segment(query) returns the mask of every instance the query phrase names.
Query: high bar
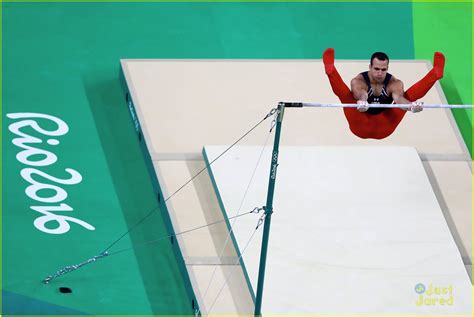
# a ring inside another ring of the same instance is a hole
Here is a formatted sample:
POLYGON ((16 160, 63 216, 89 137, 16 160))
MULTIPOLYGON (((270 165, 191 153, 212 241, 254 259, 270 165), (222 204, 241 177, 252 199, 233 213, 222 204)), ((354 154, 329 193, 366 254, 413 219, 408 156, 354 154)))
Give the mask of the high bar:
MULTIPOLYGON (((316 103, 294 102, 281 102, 278 104, 287 107, 308 107, 331 108, 356 108, 361 105, 355 104, 351 104, 329 103, 316 103)), ((422 104, 423 109, 424 108, 473 108, 473 105, 447 104, 422 104)), ((413 106, 412 104, 369 104, 369 108, 409 108, 413 106)))

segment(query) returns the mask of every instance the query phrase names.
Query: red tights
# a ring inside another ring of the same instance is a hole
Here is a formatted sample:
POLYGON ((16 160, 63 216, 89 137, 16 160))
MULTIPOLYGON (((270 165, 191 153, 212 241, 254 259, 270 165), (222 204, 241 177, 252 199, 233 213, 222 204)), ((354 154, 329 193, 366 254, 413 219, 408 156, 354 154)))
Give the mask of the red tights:
MULTIPOLYGON (((350 130, 358 137, 363 138, 384 139, 393 133, 405 115, 406 111, 399 108, 390 108, 378 114, 373 115, 364 112, 360 112, 355 108, 344 108, 344 113, 349 125, 350 130)), ((410 101, 413 102, 421 98, 431 89, 435 82, 443 77, 445 58, 441 52, 434 53, 434 65, 432 70, 424 77, 419 81, 413 85, 405 92, 404 97, 410 101)), ((348 103, 353 104, 357 103, 353 96, 351 91, 341 78, 334 65, 334 50, 330 48, 323 53, 323 60, 325 67, 325 71, 328 77, 333 91, 338 97, 342 103, 348 103)))

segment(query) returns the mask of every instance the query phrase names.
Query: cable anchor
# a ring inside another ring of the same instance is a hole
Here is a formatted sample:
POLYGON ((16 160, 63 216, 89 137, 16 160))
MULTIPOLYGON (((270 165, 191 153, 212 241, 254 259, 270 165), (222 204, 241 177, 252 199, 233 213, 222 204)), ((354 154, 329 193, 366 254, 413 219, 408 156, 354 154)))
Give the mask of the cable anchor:
POLYGON ((248 213, 253 213, 258 214, 261 212, 259 211, 265 210, 265 206, 261 207, 256 207, 251 211, 248 213))
POLYGON ((275 114, 278 114, 279 112, 280 111, 276 108, 272 108, 269 113, 265 116, 263 120, 265 120, 271 116, 275 114))
POLYGON ((87 264, 89 264, 101 258, 109 255, 108 251, 105 251, 100 254, 93 257, 81 263, 74 265, 66 266, 58 271, 52 275, 48 276, 47 277, 43 279, 43 283, 47 284, 52 280, 67 273, 74 271, 83 266, 87 264))

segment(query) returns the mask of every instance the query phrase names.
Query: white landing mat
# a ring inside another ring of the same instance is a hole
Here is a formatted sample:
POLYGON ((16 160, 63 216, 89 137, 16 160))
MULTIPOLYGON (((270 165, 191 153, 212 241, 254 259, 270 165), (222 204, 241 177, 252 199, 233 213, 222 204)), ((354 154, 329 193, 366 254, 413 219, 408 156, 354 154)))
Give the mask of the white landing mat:
MULTIPOLYGON (((471 314, 471 283, 420 159, 415 149, 410 147, 312 146, 308 147, 281 147, 280 152, 263 298, 262 313, 267 314, 471 314), (432 294, 432 290, 441 294, 432 294)), ((241 204, 240 214, 265 205, 268 182, 271 148, 266 147, 243 204, 242 200, 263 147, 238 145, 210 167, 217 192, 228 217, 236 215, 241 204)), ((256 293, 262 226, 244 253, 243 260, 252 289, 256 293)), ((234 224, 233 232, 241 252, 255 228, 258 215, 247 215, 239 218, 234 224)), ((207 160, 212 161, 228 146, 206 146, 203 151, 207 160)))

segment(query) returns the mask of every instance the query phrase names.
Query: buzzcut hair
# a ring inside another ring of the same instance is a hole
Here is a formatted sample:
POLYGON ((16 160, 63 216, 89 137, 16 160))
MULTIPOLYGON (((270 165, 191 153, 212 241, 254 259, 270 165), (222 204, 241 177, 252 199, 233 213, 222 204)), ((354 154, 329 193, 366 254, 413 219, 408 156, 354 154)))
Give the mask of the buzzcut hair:
POLYGON ((373 63, 374 58, 376 58, 381 61, 383 61, 387 60, 387 62, 389 62, 389 58, 388 55, 383 52, 376 52, 372 54, 370 61, 370 65, 374 64, 373 63))

